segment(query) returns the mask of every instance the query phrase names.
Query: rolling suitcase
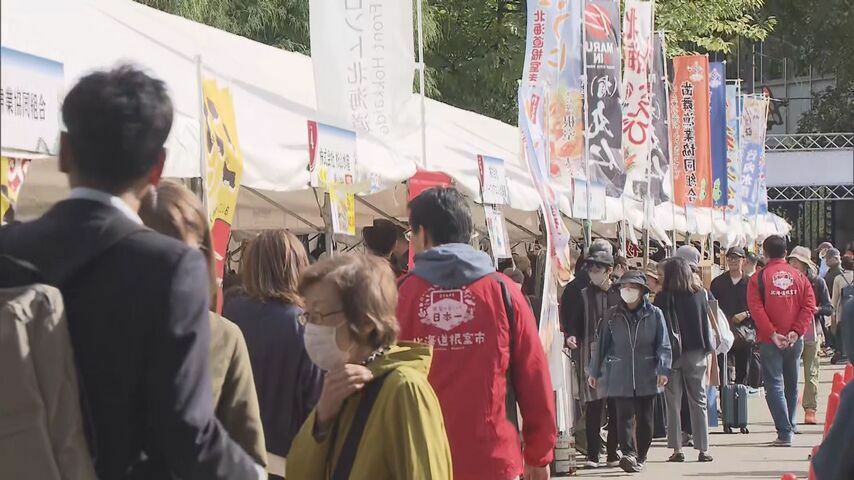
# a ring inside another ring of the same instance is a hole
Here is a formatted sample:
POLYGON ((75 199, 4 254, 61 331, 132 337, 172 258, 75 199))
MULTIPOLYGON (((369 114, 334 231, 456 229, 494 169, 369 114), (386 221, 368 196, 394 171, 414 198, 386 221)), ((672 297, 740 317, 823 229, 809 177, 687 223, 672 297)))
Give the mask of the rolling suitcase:
POLYGON ((740 384, 730 384, 728 378, 726 378, 726 385, 721 386, 721 406, 723 419, 724 431, 726 434, 733 433, 734 429, 738 429, 742 433, 749 433, 748 426, 749 421, 748 414, 748 390, 747 386, 740 384))

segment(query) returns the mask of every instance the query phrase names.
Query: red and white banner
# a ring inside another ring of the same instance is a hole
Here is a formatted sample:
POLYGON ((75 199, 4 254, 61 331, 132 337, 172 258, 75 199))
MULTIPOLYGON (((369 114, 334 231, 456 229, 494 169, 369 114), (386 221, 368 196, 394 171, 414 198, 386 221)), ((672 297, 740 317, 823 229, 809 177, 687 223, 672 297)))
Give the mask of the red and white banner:
POLYGON ((625 194, 633 198, 641 199, 646 196, 646 186, 651 147, 651 126, 652 122, 651 97, 649 78, 652 62, 652 32, 653 14, 652 3, 647 1, 627 0, 623 22, 623 58, 624 62, 623 85, 623 117, 622 122, 623 152, 626 168, 627 180, 625 194), (639 188, 634 188, 637 183, 639 188))
POLYGON ((674 180, 674 201, 678 206, 712 207, 710 115, 709 63, 707 55, 692 55, 673 58, 674 77, 671 101, 671 137, 673 144, 671 149, 674 180))

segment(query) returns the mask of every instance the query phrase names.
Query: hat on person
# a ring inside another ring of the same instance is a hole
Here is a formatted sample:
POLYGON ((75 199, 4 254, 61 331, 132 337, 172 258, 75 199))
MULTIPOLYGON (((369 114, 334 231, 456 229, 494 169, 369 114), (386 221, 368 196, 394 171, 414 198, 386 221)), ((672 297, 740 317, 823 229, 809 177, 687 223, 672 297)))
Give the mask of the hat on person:
POLYGON ((811 259, 811 254, 810 250, 806 247, 802 246, 795 246, 792 250, 786 259, 794 259, 798 260, 807 265, 810 269, 816 270, 817 268, 815 264, 811 259))
POLYGON ((828 249, 834 248, 831 242, 823 242, 818 246, 817 250, 828 249))
POLYGON ((838 249, 834 248, 830 248, 826 251, 825 255, 825 259, 840 259, 841 255, 841 253, 838 249))
POLYGON ((613 255, 613 245, 609 241, 605 239, 600 238, 594 240, 589 247, 587 252, 588 258, 592 256, 595 252, 599 251, 603 251, 609 254, 609 255, 613 255))
POLYGON ((676 251, 675 256, 681 258, 685 260, 693 267, 699 266, 700 258, 700 252, 694 247, 690 245, 684 245, 679 247, 676 251))
POLYGON ((744 249, 740 247, 732 247, 728 249, 726 253, 726 257, 735 256, 742 258, 745 258, 746 255, 744 249))
POLYGON ((657 270, 658 269, 651 265, 648 265, 646 269, 642 272, 646 275, 644 276, 655 279, 656 281, 660 281, 660 276, 657 270))
POLYGON ((614 259, 613 255, 603 250, 598 250, 589 255, 586 261, 589 263, 591 263, 608 267, 614 267, 614 259))
POLYGON ((635 285, 639 286, 643 288, 645 292, 649 293, 650 291, 647 285, 647 281, 646 276, 643 272, 635 270, 628 271, 614 283, 621 286, 624 285, 635 285))

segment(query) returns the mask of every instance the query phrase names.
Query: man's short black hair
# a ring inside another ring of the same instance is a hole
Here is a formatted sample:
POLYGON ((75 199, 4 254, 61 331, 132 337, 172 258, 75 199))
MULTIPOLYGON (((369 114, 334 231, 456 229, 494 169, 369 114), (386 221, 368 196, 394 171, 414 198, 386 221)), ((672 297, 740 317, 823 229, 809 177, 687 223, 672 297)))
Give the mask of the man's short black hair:
POLYGON ((409 202, 410 213, 409 218, 410 226, 415 233, 422 228, 426 230, 435 246, 451 243, 469 243, 472 235, 473 225, 470 208, 464 196, 455 187, 440 187, 426 190, 409 202))
POLYGON ((763 245, 763 250, 765 257, 770 259, 783 258, 786 256, 787 250, 787 243, 785 238, 779 235, 771 235, 764 240, 763 245))
POLYGON ((849 271, 854 270, 854 257, 847 256, 843 256, 841 260, 841 268, 846 271, 849 271))
POLYGON ((131 66, 123 65, 109 71, 99 71, 83 77, 70 91, 65 98, 62 108, 62 113, 75 166, 81 176, 98 182, 107 187, 124 188, 148 174, 158 161, 160 152, 169 134, 173 119, 173 106, 164 83, 131 66))

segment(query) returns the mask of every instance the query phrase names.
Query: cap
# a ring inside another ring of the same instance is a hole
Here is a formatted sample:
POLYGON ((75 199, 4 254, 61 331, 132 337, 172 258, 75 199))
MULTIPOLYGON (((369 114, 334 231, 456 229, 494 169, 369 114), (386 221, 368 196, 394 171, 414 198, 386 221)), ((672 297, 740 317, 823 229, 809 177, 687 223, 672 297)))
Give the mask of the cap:
POLYGON ((826 251, 825 255, 825 259, 831 258, 840 259, 841 254, 839 250, 835 248, 830 248, 826 251))
POLYGON ((679 247, 676 251, 675 256, 683 259, 687 261, 690 265, 694 266, 698 266, 700 261, 700 252, 694 247, 690 245, 684 245, 679 247))
POLYGON ((636 270, 632 270, 627 272, 621 277, 616 282, 617 285, 634 285, 641 286, 646 292, 650 291, 646 284, 646 277, 644 273, 636 270))
POLYGON ((834 248, 831 242, 823 242, 818 246, 817 250, 828 249, 834 248))
POLYGON ((660 280, 660 276, 656 268, 652 267, 653 266, 649 266, 642 272, 644 273, 646 277, 655 279, 656 280, 660 280))
POLYGON ((745 258, 746 255, 744 249, 740 247, 732 247, 727 250, 726 255, 727 257, 732 256, 737 256, 741 258, 745 258))
POLYGON ((604 250, 594 251, 594 252, 588 256, 587 261, 588 263, 592 263, 609 267, 614 267, 614 256, 604 250))
POLYGON ((795 246, 787 257, 789 259, 796 259, 807 265, 812 269, 816 270, 816 266, 810 257, 811 253, 807 247, 801 246, 795 246))
POLYGON ((591 256, 598 251, 603 251, 609 254, 609 255, 613 255, 613 245, 609 241, 605 239, 600 238, 594 240, 589 247, 587 253, 589 258, 591 256))

